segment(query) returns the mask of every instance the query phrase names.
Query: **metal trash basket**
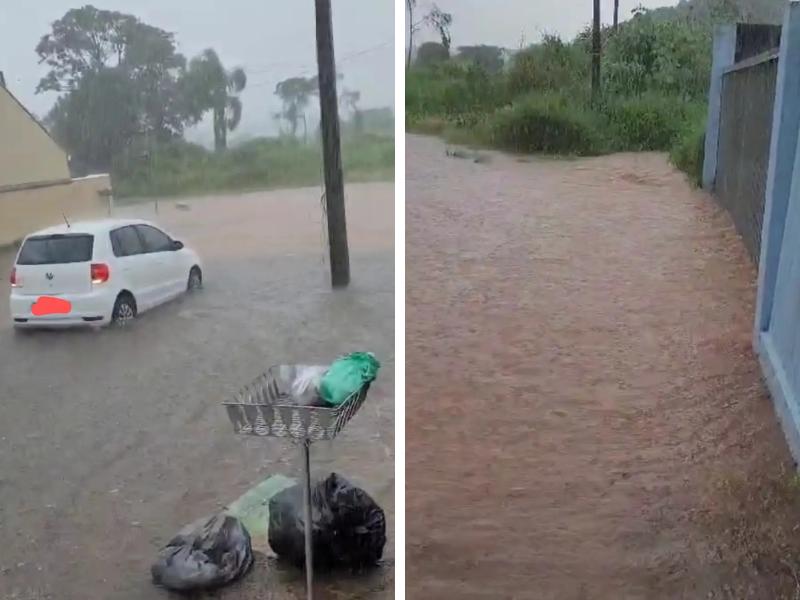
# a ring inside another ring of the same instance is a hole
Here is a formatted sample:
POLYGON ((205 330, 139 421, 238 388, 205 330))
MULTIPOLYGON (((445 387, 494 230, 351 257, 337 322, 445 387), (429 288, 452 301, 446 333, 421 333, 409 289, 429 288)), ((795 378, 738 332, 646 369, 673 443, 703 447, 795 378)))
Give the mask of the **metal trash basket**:
POLYGON ((367 384, 337 407, 300 406, 289 402, 292 382, 296 379, 298 371, 307 365, 279 365, 273 367, 240 390, 232 400, 223 403, 236 433, 246 435, 265 436, 287 438, 298 442, 309 441, 333 440, 360 408, 366 397, 369 385, 367 384))
POLYGON ((312 523, 311 506, 310 443, 322 440, 333 440, 364 403, 370 384, 366 384, 337 407, 306 406, 289 403, 291 398, 291 387, 299 371, 308 365, 277 365, 272 367, 238 392, 231 401, 222 402, 236 434, 264 437, 286 438, 302 445, 304 471, 303 478, 305 490, 304 499, 306 574, 307 598, 313 600, 313 581, 312 528, 307 525, 312 523))

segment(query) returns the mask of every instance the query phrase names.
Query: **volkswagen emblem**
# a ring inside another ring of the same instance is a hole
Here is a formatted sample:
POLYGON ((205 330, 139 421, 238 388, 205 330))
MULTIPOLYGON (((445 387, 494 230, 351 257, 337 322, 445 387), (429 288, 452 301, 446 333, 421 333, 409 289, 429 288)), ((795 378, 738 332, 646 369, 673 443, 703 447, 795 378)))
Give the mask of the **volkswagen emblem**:
POLYGON ((49 280, 53 280, 54 276, 55 275, 51 272, 47 272, 46 274, 46 278, 49 280))

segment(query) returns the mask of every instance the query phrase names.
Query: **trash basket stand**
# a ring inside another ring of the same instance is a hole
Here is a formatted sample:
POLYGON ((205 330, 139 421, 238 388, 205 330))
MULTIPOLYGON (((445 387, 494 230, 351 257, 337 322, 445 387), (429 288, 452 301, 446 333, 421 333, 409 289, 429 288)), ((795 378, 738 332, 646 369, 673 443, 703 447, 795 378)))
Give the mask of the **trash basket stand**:
POLYGON ((311 440, 305 439, 302 444, 303 452, 304 478, 304 515, 305 525, 304 529, 305 545, 306 582, 307 594, 308 600, 313 600, 313 555, 312 532, 311 482, 310 455, 310 450, 311 440))
POLYGON ((307 599, 313 600, 313 564, 310 449, 312 442, 323 440, 333 440, 360 408, 366 398, 370 384, 365 384, 361 389, 350 396, 340 405, 334 408, 289 404, 292 383, 304 365, 278 365, 271 368, 240 390, 232 400, 223 403, 236 434, 285 438, 300 445, 303 459, 303 477, 305 562, 307 599))

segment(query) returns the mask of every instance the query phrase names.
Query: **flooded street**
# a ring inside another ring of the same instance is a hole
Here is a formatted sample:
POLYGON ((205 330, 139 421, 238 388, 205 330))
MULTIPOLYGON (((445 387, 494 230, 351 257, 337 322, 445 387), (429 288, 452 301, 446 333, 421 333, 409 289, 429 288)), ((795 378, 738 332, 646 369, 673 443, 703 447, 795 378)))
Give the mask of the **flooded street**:
POLYGON ((411 135, 407 137, 407 247, 406 441, 407 587, 410 599, 532 599, 777 598, 796 587, 792 572, 779 564, 785 549, 775 540, 766 551, 748 536, 748 520, 771 519, 770 532, 795 531, 797 511, 785 510, 785 503, 764 501, 763 477, 781 471, 787 484, 793 467, 751 348, 756 273, 728 217, 704 192, 693 190, 662 154, 624 154, 581 160, 526 159, 486 151, 480 160, 449 155, 441 140, 411 135), (743 490, 740 503, 730 492, 737 485, 743 490))
MULTIPOLYGON (((347 185, 352 285, 334 294, 330 288, 318 188, 208 197, 160 203, 156 217, 152 203, 121 207, 114 215, 152 218, 198 250, 205 262, 203 291, 144 314, 127 330, 13 333, 8 322, 8 283, 1 286, 0 303, 0 599, 143 600, 169 596, 151 585, 149 568, 158 551, 182 526, 233 501, 249 488, 274 473, 294 475, 300 470, 299 450, 288 444, 234 435, 220 402, 275 363, 324 361, 354 350, 372 350, 383 364, 364 406, 334 444, 322 443, 312 448, 312 465, 317 473, 339 472, 366 489, 386 511, 389 527, 383 567, 368 575, 319 578, 320 598, 393 598, 394 490, 394 333, 393 183, 347 185)), ((254 569, 241 583, 207 596, 227 600, 304 598, 303 573, 285 569, 259 555, 254 569)), ((0 254, 2 269, 9 268, 13 257, 7 252, 0 254)), ((253 539, 255 548, 265 550, 265 539, 253 539)))

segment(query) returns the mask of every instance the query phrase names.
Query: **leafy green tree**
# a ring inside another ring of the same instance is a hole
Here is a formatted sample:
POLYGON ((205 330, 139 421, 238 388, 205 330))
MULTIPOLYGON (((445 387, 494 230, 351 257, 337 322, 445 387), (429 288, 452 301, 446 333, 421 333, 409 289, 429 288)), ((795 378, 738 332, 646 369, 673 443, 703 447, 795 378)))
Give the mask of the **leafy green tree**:
POLYGON ((235 129, 240 122, 243 108, 239 95, 248 82, 243 68, 225 69, 214 49, 206 49, 203 53, 191 60, 182 83, 182 92, 189 107, 189 112, 196 117, 208 111, 213 112, 213 127, 216 151, 224 150, 227 146, 227 132, 235 129))
POLYGON ((487 45, 477 45, 473 46, 460 46, 458 49, 458 58, 467 62, 475 63, 489 73, 497 73, 501 71, 504 65, 503 54, 503 49, 497 46, 487 45))
POLYGON ((450 58, 450 53, 448 48, 444 47, 441 43, 435 42, 426 42, 421 45, 418 50, 415 62, 416 66, 424 67, 429 66, 443 62, 450 58))
POLYGON ((60 98, 45 118, 45 122, 56 140, 69 151, 71 168, 79 175, 98 170, 110 171, 115 157, 121 153, 140 130, 140 111, 131 81, 119 66, 84 75, 75 89, 60 98))
POLYGON ((362 115, 358 105, 362 94, 356 90, 343 89, 340 96, 339 103, 350 112, 353 126, 356 132, 361 132, 363 129, 363 124, 362 115))
POLYGON ((281 99, 283 106, 281 115, 289 124, 292 137, 296 137, 297 130, 301 117, 304 117, 305 111, 311 98, 318 93, 318 78, 290 77, 278 83, 274 93, 281 99))
POLYGON ((71 155, 73 165, 79 165, 78 170, 108 170, 118 154, 128 148, 135 139, 144 139, 149 143, 181 136, 186 125, 196 121, 184 96, 181 83, 186 63, 185 58, 177 52, 173 34, 144 23, 134 16, 114 11, 102 10, 89 5, 68 12, 51 24, 51 30, 40 39, 35 49, 40 59, 50 69, 37 85, 37 92, 55 91, 61 94, 46 120, 57 138, 71 155))
POLYGON ((183 110, 177 83, 185 66, 185 58, 177 52, 173 34, 143 23, 134 16, 114 11, 102 10, 89 5, 67 11, 63 17, 52 23, 51 32, 41 38, 35 49, 41 61, 51 68, 39 82, 37 92, 52 91, 69 93, 77 89, 85 77, 113 69, 130 79, 132 93, 136 96, 142 128, 160 137, 180 135, 186 122, 190 120, 183 110))

